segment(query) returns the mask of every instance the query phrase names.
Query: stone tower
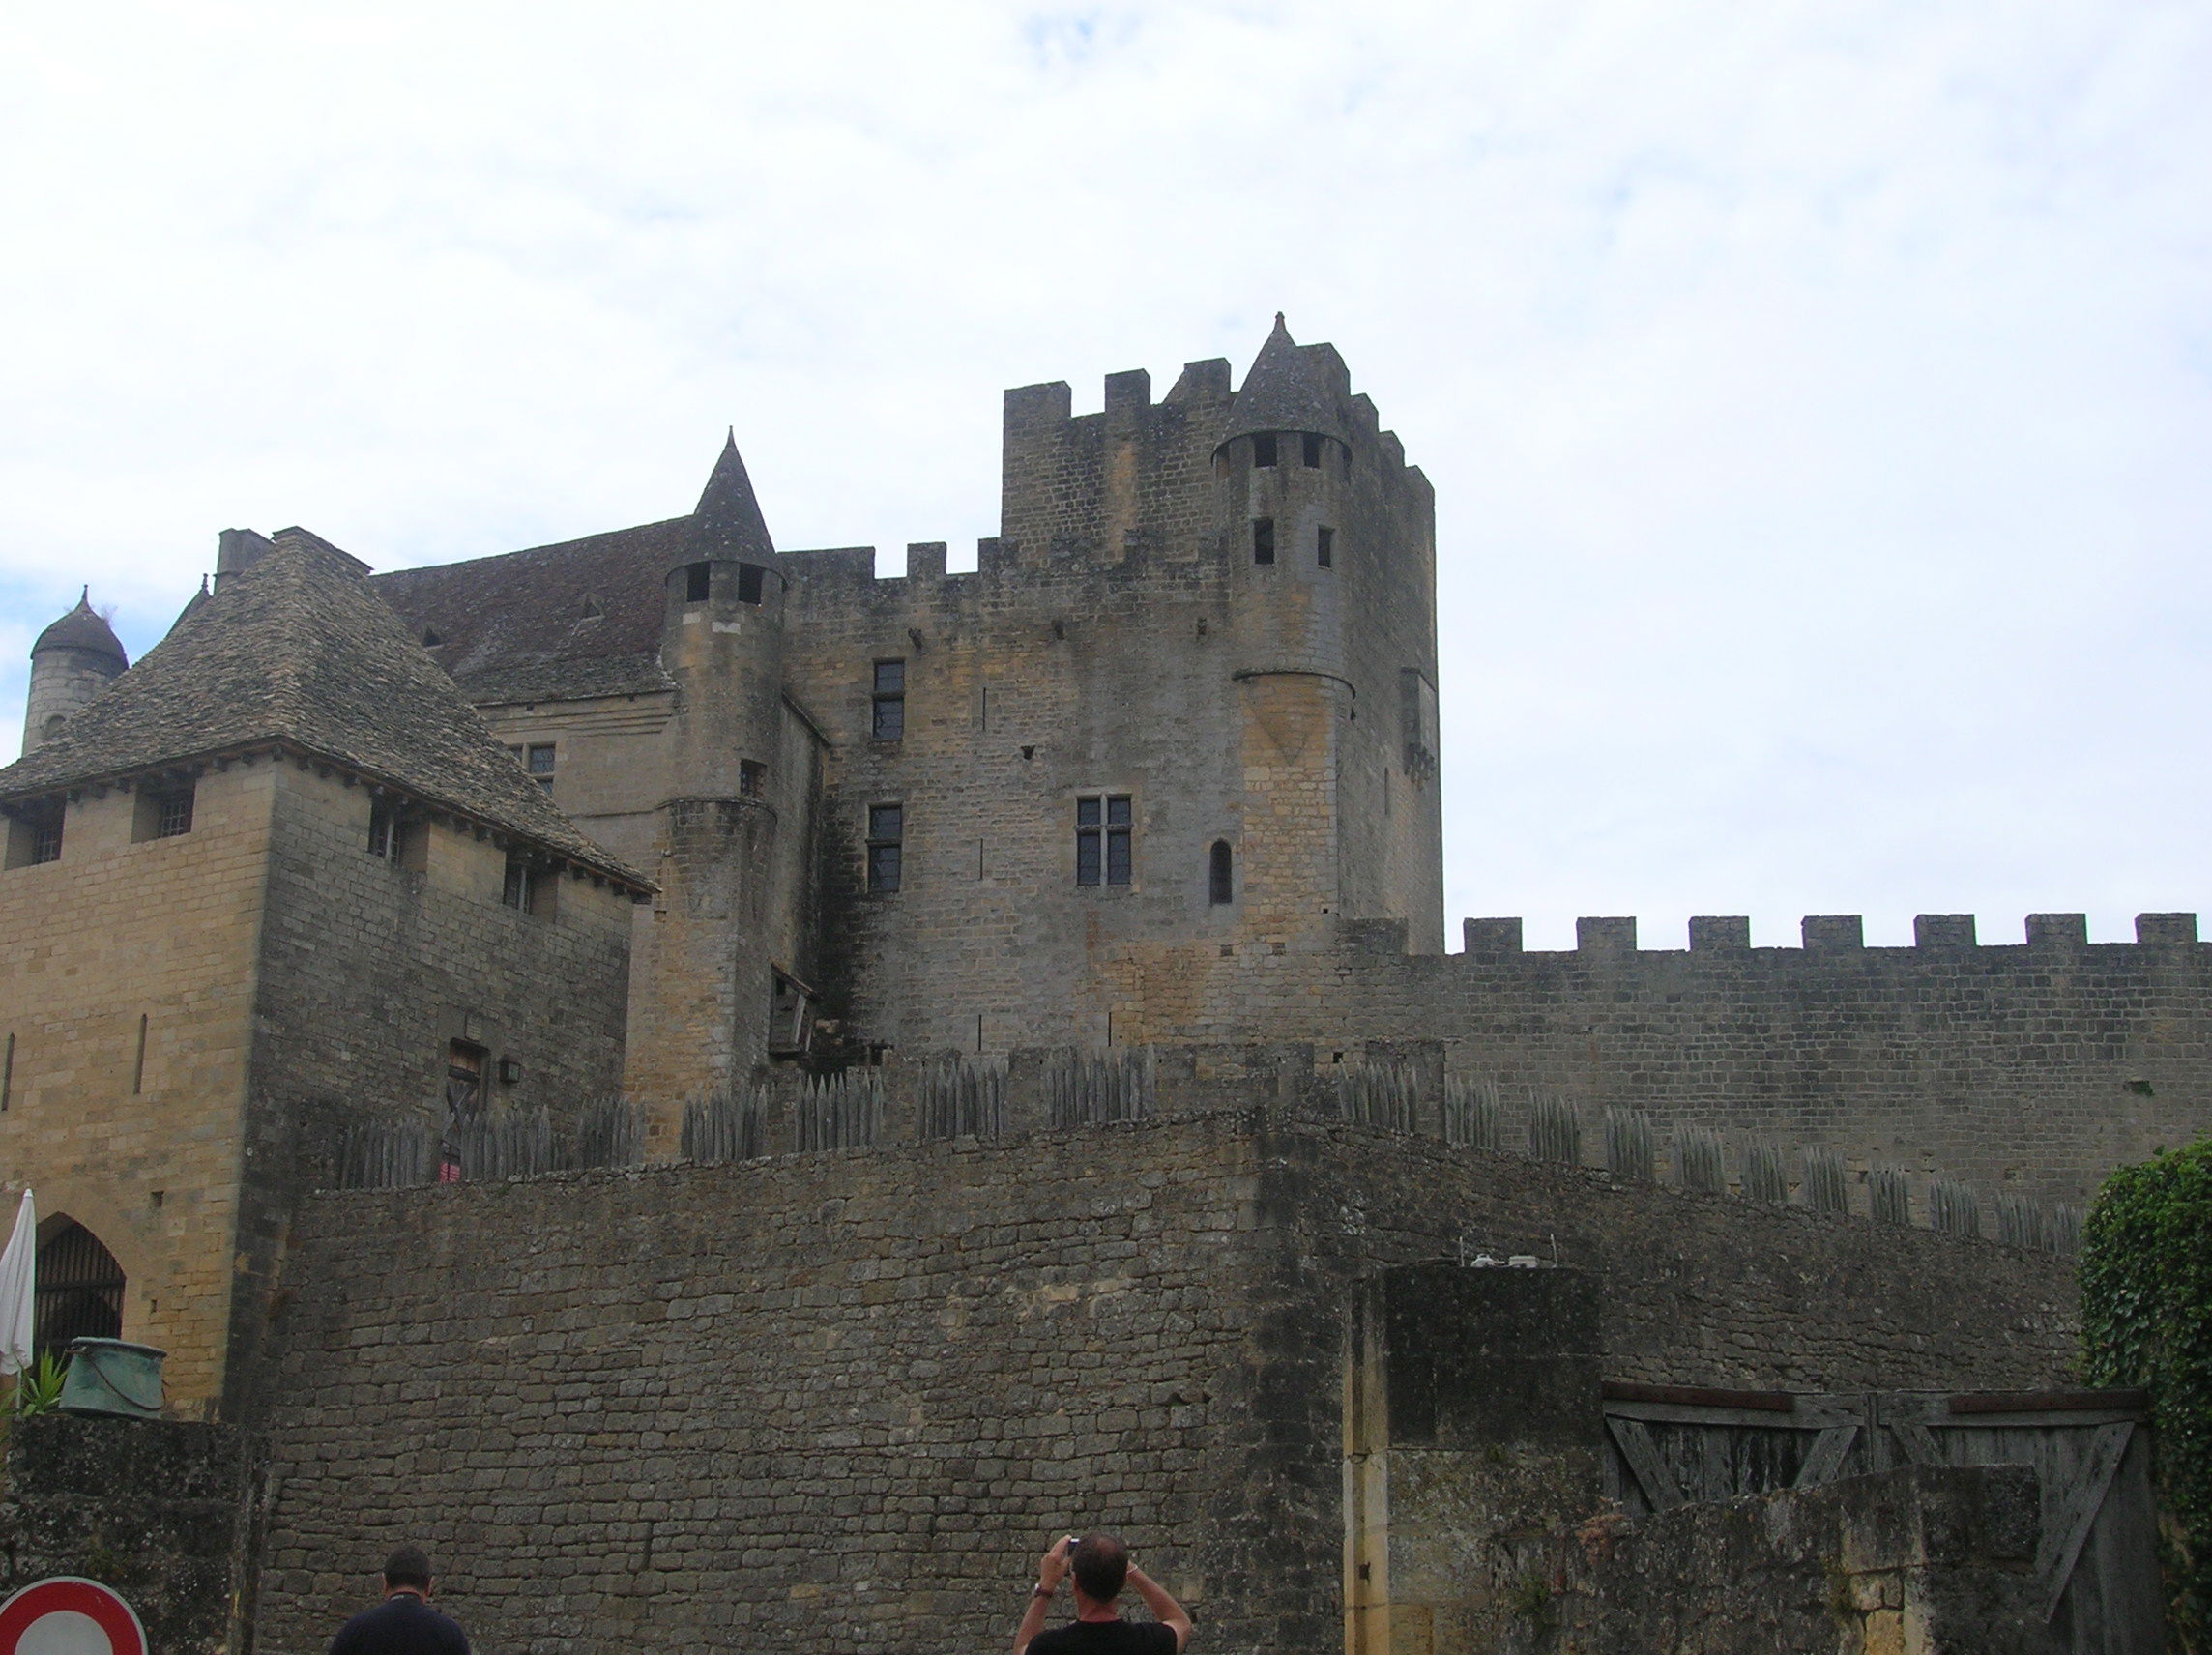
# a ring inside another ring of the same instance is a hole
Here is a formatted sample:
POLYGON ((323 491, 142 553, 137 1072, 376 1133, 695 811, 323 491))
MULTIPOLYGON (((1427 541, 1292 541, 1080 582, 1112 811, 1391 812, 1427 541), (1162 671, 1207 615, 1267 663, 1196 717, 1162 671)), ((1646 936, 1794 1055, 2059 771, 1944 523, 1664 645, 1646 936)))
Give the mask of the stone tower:
POLYGON ((639 1090, 664 1100, 742 1079, 767 1046, 771 1007, 774 921, 795 893, 775 888, 781 818, 775 802, 786 769, 784 622, 787 583, 733 434, 727 440, 666 574, 660 664, 675 687, 670 795, 664 801, 659 871, 663 887, 645 962, 655 988, 644 999, 651 1027, 638 1031, 631 1081, 639 1090))
POLYGON ((1343 920, 1402 919, 1416 952, 1441 948, 1441 823, 1436 786, 1433 508, 1426 479, 1405 466, 1393 436, 1376 430, 1372 405, 1351 393, 1347 367, 1331 345, 1296 346, 1280 315, 1236 396, 1213 456, 1217 519, 1236 597, 1234 692, 1242 792, 1241 905, 1244 931, 1273 937, 1329 937, 1343 920))
POLYGON ((46 628, 33 644, 22 750, 26 755, 48 740, 73 712, 100 695, 129 665, 127 654, 107 622, 90 607, 88 586, 76 606, 46 628))

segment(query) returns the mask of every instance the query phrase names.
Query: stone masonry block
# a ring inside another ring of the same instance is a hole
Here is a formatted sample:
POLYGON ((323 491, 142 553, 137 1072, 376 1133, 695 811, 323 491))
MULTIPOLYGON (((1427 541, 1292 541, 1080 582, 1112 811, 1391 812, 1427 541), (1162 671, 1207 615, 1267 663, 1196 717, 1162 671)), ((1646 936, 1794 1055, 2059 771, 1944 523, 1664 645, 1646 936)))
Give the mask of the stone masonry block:
POLYGON ((1976 923, 1974 915, 1918 915, 1914 920, 1914 944, 1917 948, 1970 948, 1976 944, 1976 923))
POLYGON ((1695 915, 1689 921, 1689 944, 1693 951, 1739 950, 1750 947, 1750 923, 1747 916, 1720 915, 1695 915))
POLYGON ((1855 949, 1864 947, 1863 917, 1857 915, 1805 916, 1800 923, 1803 946, 1809 950, 1829 950, 1855 949))
POLYGON ((1577 947, 1578 952, 1633 953, 1637 947, 1637 921, 1634 916, 1615 917, 1578 917, 1576 924, 1577 947))
POLYGON ((2086 915, 2077 913, 2030 914, 2024 922, 2028 945, 2038 947, 2077 947, 2085 945, 2087 939, 2086 915))
POLYGON ((1463 920, 1463 942, 1468 953, 1521 953, 1524 948, 1524 921, 1518 917, 1470 917, 1463 920))

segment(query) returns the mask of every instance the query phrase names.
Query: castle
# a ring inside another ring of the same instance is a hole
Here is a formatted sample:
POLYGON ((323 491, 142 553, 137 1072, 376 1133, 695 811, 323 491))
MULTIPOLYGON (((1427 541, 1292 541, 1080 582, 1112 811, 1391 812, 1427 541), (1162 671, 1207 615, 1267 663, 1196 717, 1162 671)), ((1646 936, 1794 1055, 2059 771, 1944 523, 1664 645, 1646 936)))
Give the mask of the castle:
MULTIPOLYGON (((620 1481, 574 1410, 607 1408, 657 1437, 719 1414, 708 1370, 665 1344, 661 1307, 719 1351, 750 1425, 705 1428, 789 1496, 754 1624, 783 1626, 842 1516, 927 1510, 949 1545, 1003 1528, 994 1501, 1058 1513, 1054 1489, 975 1443, 1050 1438, 1071 1410, 1175 1440, 1150 1467, 1203 1491, 1161 1517, 1128 1492, 1109 1517, 1191 1553, 1234 1621, 1302 1648, 1342 1621, 1363 1650, 1422 1647, 1399 1615, 1497 1617, 1502 1585, 1470 1609, 1420 1548, 1471 1520, 1384 1474, 1394 1441, 1357 1352, 1383 1349, 1377 1273, 1489 1249, 1603 1277, 1602 1303, 1562 1294, 1557 1361, 1635 1383, 2030 1388, 2063 1377, 2070 1314, 2058 1260, 1955 1238, 2023 1239, 2031 1205, 2080 1204, 2107 1168, 2204 1129, 2212 966, 2191 915, 2144 915, 2134 944, 2088 944, 2081 915, 2031 915, 2022 944, 1982 944, 1970 915, 1922 915, 1912 949, 1867 949, 1853 915, 1808 917, 1801 948, 1751 948, 1742 918, 1694 919, 1686 950, 1640 949, 1633 919, 1583 919, 1574 951, 1525 952, 1518 920, 1472 918, 1443 951, 1432 491, 1328 345, 1296 346, 1279 318, 1239 386, 1224 361, 1192 363, 1158 403, 1142 371, 1109 376, 1102 413, 1074 418, 1064 383, 1007 392, 1001 532, 963 574, 931 543, 879 580, 871 548, 778 551, 732 438, 690 514, 499 557, 379 575, 305 529, 222 534, 214 582, 135 666, 86 601, 37 640, 22 758, 0 772, 0 1173, 43 1197, 42 1338, 105 1331, 165 1346, 179 1411, 270 1428, 297 1491, 268 1543, 265 1612, 293 1640, 342 1588, 333 1553, 382 1531, 361 1492, 411 1474, 403 1419, 466 1451, 438 1473, 461 1511, 506 1477, 620 1481), (564 1137, 569 1167, 687 1166, 499 1185, 477 1147, 499 1122, 564 1137), (1682 1185, 1667 1198, 1469 1159, 1543 1139, 1542 1158, 1682 1185), (1148 1351, 1142 1384, 1076 1356, 1099 1325, 1148 1351), (849 1510, 805 1504, 849 1454, 875 1458, 849 1510), (1042 1176, 1018 1145, 1089 1130, 1084 1159, 1042 1176), (538 1434, 499 1422, 480 1387, 496 1371, 538 1434), (586 1117, 642 1141, 585 1156, 586 1117), (431 1260, 430 1279, 387 1279, 391 1258, 431 1260)), ((610 1578, 590 1588, 608 1638, 690 1646, 689 1611, 610 1578)), ((700 1468, 684 1569, 740 1570, 706 1507, 751 1510, 732 1476, 700 1468)), ((449 1538, 494 1546, 477 1515, 449 1538)))

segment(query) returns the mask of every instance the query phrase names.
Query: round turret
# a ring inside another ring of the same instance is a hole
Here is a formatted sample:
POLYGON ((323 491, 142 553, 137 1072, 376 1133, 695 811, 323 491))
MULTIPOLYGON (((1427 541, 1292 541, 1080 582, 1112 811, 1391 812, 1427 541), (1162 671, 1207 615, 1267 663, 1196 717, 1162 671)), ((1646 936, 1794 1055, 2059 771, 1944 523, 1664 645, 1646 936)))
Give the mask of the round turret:
MULTIPOLYGON (((1341 388, 1333 383, 1328 367, 1292 340, 1282 313, 1277 311, 1272 332, 1256 358, 1233 404, 1217 451, 1229 448, 1238 437, 1291 434, 1327 439, 1348 452, 1351 442, 1341 410, 1341 388)), ((1334 353, 1326 345, 1311 348, 1334 362, 1334 353)))
POLYGON ((1280 316, 1238 391, 1214 455, 1221 531, 1233 576, 1248 598, 1238 617, 1243 670, 1297 669, 1343 674, 1343 592, 1338 569, 1349 512, 1351 450, 1343 405, 1341 367, 1329 346, 1297 347, 1280 316))
POLYGON ((130 665, 127 654, 108 623, 90 606, 87 587, 76 606, 43 631, 31 649, 31 669, 22 749, 26 754, 52 738, 74 711, 94 699, 130 665))
POLYGON ((686 788, 704 797, 759 797, 767 769, 777 758, 781 725, 786 581, 733 437, 725 446, 695 512, 681 554, 664 578, 663 665, 683 688, 686 788))

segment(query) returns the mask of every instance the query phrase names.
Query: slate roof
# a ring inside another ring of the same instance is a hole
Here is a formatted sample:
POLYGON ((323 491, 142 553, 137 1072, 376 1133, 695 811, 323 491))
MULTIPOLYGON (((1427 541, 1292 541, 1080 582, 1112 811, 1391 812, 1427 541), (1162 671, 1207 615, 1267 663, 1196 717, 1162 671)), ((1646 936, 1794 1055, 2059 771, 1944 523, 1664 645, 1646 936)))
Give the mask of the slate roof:
POLYGON ((1350 438, 1324 361, 1335 354, 1328 345, 1298 347, 1288 333, 1282 313, 1277 313, 1273 330, 1262 347, 1237 394, 1221 443, 1258 432, 1308 432, 1331 437, 1350 446, 1350 438))
POLYGON ((659 661, 666 572, 684 558, 692 519, 680 517, 560 543, 455 564, 394 571, 373 577, 370 584, 420 640, 434 634, 441 642, 425 646, 471 701, 480 704, 670 690, 674 686, 659 661))
POLYGON ((32 656, 49 649, 71 648, 105 655, 123 666, 129 665, 126 653, 106 621, 90 607, 87 586, 77 605, 44 630, 32 646, 32 656))
POLYGON ((733 434, 727 437, 693 513, 642 526, 464 563, 396 571, 373 577, 372 586, 404 620, 439 662, 477 705, 642 693, 674 688, 659 660, 668 571, 682 563, 722 558, 772 565, 776 552, 733 434))
POLYGON ((333 761, 371 780, 392 784, 417 799, 523 839, 643 890, 650 883, 586 838, 532 779, 364 578, 357 562, 303 533, 285 532, 257 563, 223 575, 208 599, 189 607, 165 639, 35 751, 0 771, 0 799, 23 798, 266 745, 279 745, 333 761))
POLYGON ((766 563, 773 559, 776 553, 734 438, 732 429, 692 515, 687 548, 694 559, 728 558, 766 563))

